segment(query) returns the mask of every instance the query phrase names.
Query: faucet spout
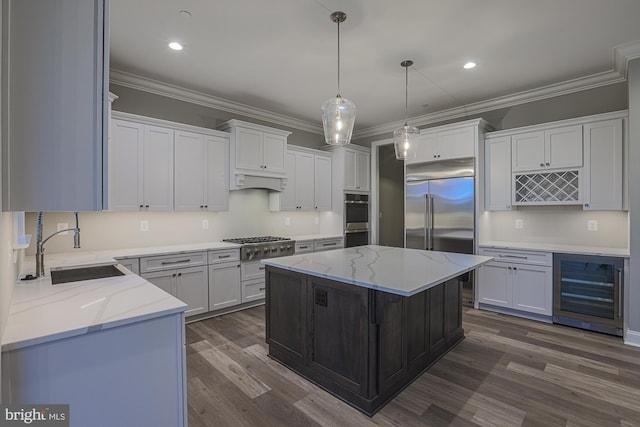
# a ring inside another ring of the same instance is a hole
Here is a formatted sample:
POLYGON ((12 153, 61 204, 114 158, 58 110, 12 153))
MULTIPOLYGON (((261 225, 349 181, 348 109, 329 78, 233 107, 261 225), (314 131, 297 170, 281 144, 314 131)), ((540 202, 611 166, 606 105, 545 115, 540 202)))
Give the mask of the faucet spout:
POLYGON ((35 273, 36 277, 41 277, 45 275, 44 260, 44 255, 45 249, 44 244, 53 237, 61 233, 68 231, 74 231, 74 248, 76 249, 80 248, 80 230, 79 225, 78 212, 74 212, 75 216, 75 227, 59 230, 53 233, 43 240, 42 237, 42 220, 43 212, 39 212, 38 215, 37 230, 36 253, 36 271, 35 273))

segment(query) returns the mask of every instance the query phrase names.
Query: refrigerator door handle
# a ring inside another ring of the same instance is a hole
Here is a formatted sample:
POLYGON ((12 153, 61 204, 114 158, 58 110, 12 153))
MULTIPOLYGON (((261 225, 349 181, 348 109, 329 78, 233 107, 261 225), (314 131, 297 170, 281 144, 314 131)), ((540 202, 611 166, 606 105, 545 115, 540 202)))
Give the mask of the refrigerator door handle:
POLYGON ((425 224, 425 250, 433 250, 433 235, 432 237, 433 229, 433 198, 431 194, 425 194, 426 201, 425 224))

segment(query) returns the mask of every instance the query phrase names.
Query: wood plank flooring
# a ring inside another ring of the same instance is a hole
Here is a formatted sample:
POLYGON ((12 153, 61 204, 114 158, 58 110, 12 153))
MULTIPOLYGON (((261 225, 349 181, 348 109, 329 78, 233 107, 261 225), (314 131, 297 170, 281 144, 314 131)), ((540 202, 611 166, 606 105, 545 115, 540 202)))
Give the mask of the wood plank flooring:
POLYGON ((524 426, 607 426, 640 426, 640 348, 625 346, 620 338, 562 326, 546 324, 494 313, 466 308, 462 314, 466 338, 373 417, 369 418, 267 357, 268 348, 264 340, 264 305, 187 325, 188 414, 190 427, 209 426, 524 426))

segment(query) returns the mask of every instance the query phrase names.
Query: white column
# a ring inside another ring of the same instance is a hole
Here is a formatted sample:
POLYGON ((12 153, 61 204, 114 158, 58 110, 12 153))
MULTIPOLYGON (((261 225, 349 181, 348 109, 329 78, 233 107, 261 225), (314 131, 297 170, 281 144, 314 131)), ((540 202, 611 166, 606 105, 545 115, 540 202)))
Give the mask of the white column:
POLYGON ((630 233, 630 262, 625 307, 625 315, 627 328, 625 332, 625 343, 640 346, 640 168, 632 166, 640 164, 640 59, 636 59, 629 62, 628 71, 629 111, 629 173, 629 211, 630 233))

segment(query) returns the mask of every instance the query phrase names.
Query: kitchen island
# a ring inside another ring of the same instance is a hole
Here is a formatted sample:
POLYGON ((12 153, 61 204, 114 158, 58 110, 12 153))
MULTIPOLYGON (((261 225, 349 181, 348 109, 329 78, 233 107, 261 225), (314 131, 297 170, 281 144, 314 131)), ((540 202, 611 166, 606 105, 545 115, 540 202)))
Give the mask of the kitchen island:
POLYGON ((266 338, 269 345, 269 356, 368 415, 375 413, 423 372, 463 339, 460 276, 491 260, 490 257, 369 245, 325 252, 304 254, 263 260, 266 265, 266 338))

